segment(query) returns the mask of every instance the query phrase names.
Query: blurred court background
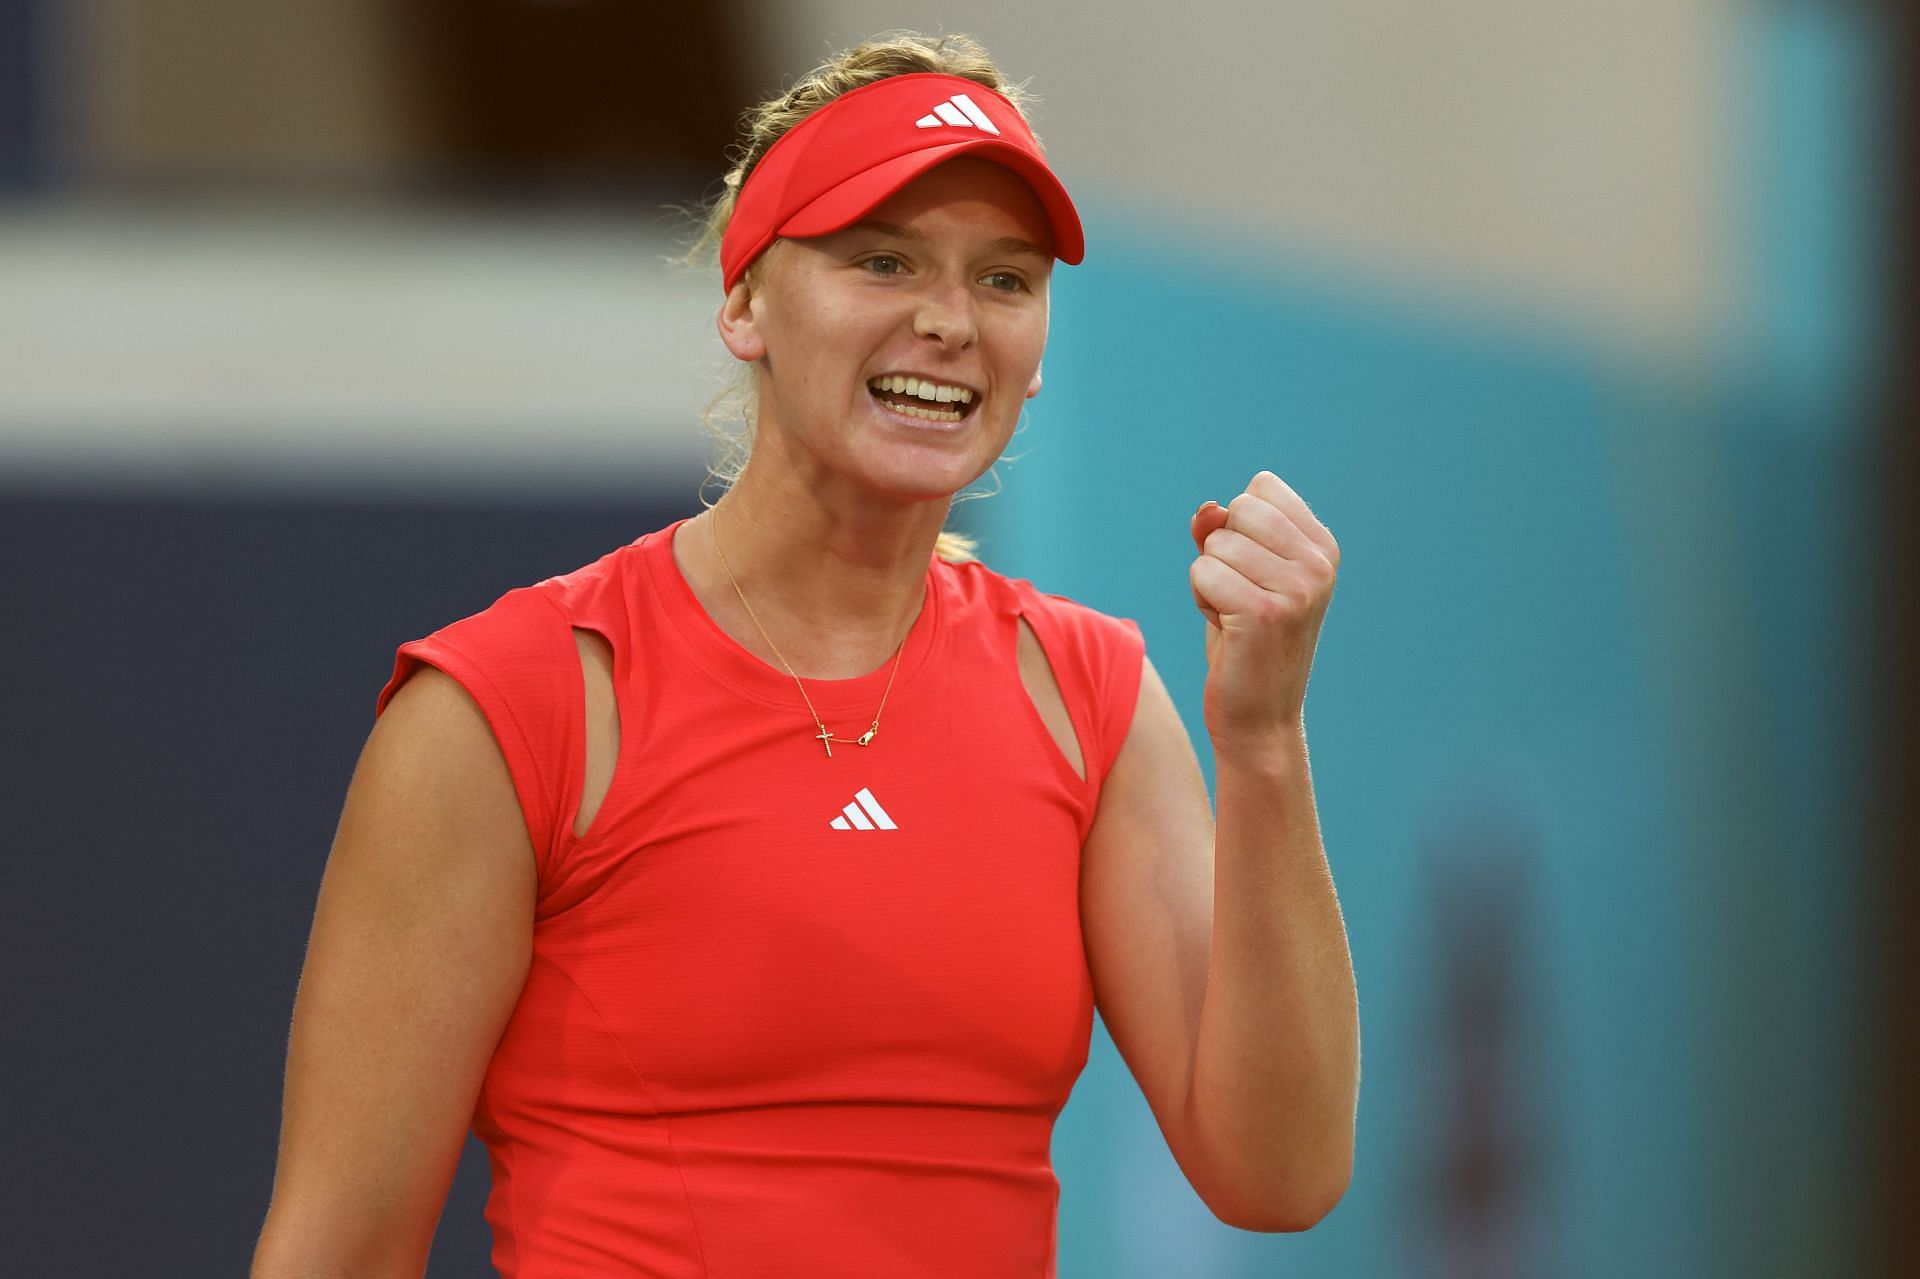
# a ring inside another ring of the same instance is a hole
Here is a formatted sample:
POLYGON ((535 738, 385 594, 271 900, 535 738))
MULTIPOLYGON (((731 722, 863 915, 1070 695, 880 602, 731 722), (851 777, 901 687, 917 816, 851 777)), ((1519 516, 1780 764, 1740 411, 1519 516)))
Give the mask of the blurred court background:
MULTIPOLYGON (((1046 390, 978 500, 955 508, 995 568, 1141 622, 1211 777, 1186 517, 1271 466, 1307 498, 1344 550, 1306 707, 1320 814, 1358 969, 1364 1052, 1356 1177, 1342 1204, 1309 1234, 1261 1237, 1220 1225, 1185 1183, 1104 1029, 1056 1132, 1061 1276, 1811 1276, 1916 1274, 1915 644, 1911 418, 1913 22, 1909 4, 1632 0, 1043 5, 449 0, 9 0, 0 6, 0 672, 7 850, 0 863, 7 1124, 0 1230, 14 1274, 241 1274, 268 1203, 293 986, 340 800, 396 645, 696 510, 706 445, 696 423, 725 358, 710 329, 716 280, 663 265, 684 223, 661 209, 711 193, 737 111, 837 48, 890 25, 970 31, 1043 95, 1038 127, 1088 219, 1089 261, 1058 272, 1046 390)), ((436 1239, 432 1275, 486 1273, 485 1158, 471 1139, 436 1239)))

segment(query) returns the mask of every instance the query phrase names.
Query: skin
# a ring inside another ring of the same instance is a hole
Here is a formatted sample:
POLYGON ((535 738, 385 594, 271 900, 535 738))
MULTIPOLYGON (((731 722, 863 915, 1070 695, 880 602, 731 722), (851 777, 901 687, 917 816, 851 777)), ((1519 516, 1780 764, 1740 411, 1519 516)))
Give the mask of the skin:
MULTIPOLYGON (((803 678, 847 678, 873 672, 890 660, 923 604, 925 569, 955 493, 982 476, 1006 448, 1026 400, 1039 393, 1049 310, 1049 226, 1042 205, 1024 181, 1000 165, 963 156, 927 172, 843 232, 775 243, 728 295, 717 316, 719 334, 733 356, 754 366, 760 405, 752 462, 717 507, 726 563, 788 664, 803 678), (874 402, 868 380, 886 373, 916 374, 974 389, 976 405, 955 433, 930 431, 895 418, 874 402)), ((714 511, 693 517, 674 540, 678 565, 711 616, 763 660, 780 665, 741 604, 714 547, 714 511)))

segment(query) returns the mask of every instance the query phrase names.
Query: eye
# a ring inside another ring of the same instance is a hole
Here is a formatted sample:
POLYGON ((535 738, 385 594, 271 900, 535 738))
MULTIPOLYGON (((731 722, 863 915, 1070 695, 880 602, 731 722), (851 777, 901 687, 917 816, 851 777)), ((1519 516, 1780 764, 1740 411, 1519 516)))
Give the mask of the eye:
POLYGON ((904 265, 896 256, 889 254, 879 254, 865 260, 862 265, 871 272, 882 275, 899 275, 905 270, 904 265))
POLYGON ((1016 292, 1024 290, 1028 287, 1024 278, 1017 273, 1009 271, 996 271, 981 278, 993 289, 1008 292, 1016 292))

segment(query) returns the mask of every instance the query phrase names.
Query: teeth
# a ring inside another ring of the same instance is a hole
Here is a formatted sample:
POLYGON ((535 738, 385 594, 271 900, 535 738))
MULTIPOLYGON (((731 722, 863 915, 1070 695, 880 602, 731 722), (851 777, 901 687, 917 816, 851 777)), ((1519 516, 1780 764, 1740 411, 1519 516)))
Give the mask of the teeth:
POLYGON ((916 406, 906 406, 888 405, 889 410, 903 415, 941 422, 958 422, 963 416, 958 410, 942 410, 934 408, 923 408, 916 406))
POLYGON ((875 389, 885 392, 906 394, 930 403, 945 404, 949 403, 970 404, 975 396, 972 391, 962 387, 939 384, 912 376, 896 375, 887 375, 873 380, 871 384, 875 389))

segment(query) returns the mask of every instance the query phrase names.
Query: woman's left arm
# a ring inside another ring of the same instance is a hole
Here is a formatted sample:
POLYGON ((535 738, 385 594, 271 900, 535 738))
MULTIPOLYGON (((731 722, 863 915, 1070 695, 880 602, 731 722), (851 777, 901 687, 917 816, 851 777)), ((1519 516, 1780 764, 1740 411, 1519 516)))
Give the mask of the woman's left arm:
POLYGON ((1331 1209, 1351 1182, 1360 1053, 1356 986, 1344 924, 1318 824, 1303 717, 1304 696, 1317 640, 1335 586, 1340 548, 1298 495, 1272 471, 1262 471, 1225 508, 1203 503, 1190 528, 1200 553, 1189 571, 1195 602, 1208 621, 1204 714, 1215 752, 1216 816, 1213 942, 1186 1106, 1194 1139, 1261 1201, 1304 1205, 1309 1226, 1331 1209))
POLYGON ((1210 503, 1194 516, 1192 532, 1203 553, 1192 569, 1195 602, 1209 621, 1206 713, 1216 761, 1217 822, 1184 724, 1152 662, 1145 661, 1132 723, 1107 779, 1083 855, 1081 896, 1084 939, 1102 1019, 1143 1091, 1182 1170, 1216 1217, 1240 1228, 1268 1232, 1308 1230, 1341 1199, 1351 1179, 1360 1056, 1356 992, 1344 927, 1318 825, 1300 708, 1315 637, 1331 591, 1336 546, 1305 509, 1275 477, 1265 471, 1227 509, 1210 503))

